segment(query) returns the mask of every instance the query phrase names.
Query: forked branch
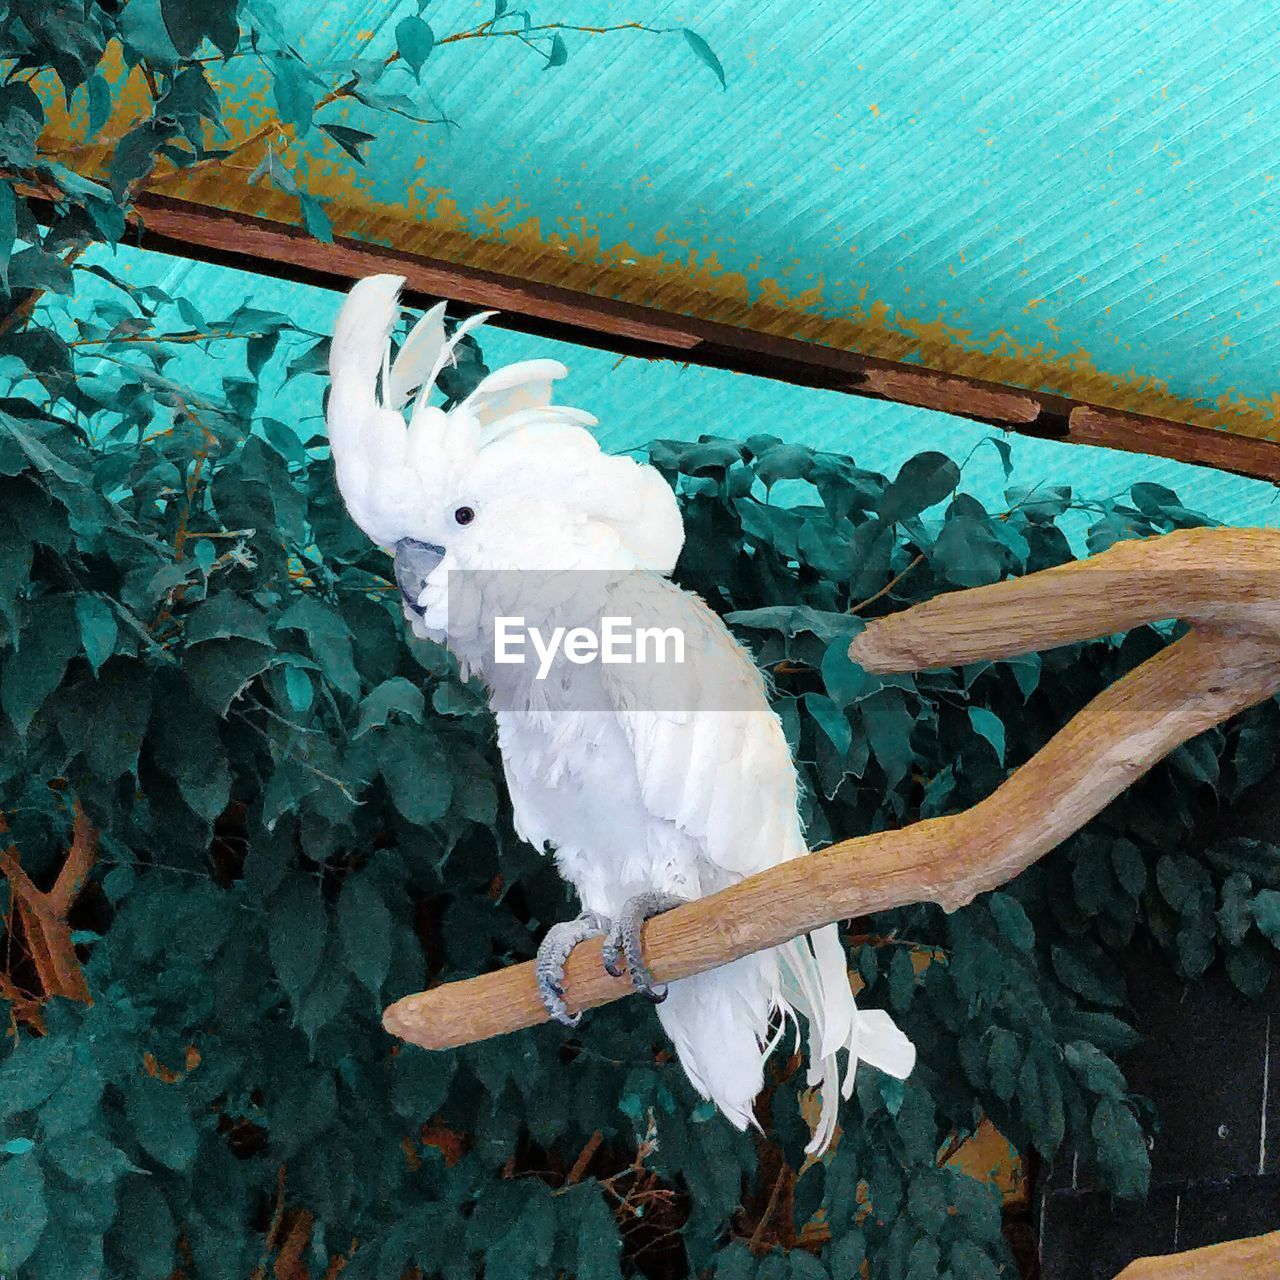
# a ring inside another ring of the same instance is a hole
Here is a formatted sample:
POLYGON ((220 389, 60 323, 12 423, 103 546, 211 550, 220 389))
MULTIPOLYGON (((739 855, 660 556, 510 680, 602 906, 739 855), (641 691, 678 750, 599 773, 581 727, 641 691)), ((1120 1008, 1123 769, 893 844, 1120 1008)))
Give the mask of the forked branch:
MULTIPOLYGON (((91 999, 87 983, 76 954, 67 915, 88 878, 97 856, 98 834, 77 800, 75 804, 72 845, 53 885, 47 893, 37 888, 20 864, 17 850, 12 846, 0 847, 0 872, 7 876, 22 926, 23 935, 45 997, 58 996, 88 1003, 91 999)), ((7 830, 0 818, 0 836, 7 830)))
MULTIPOLYGON (((1002 657, 1104 635, 1165 618, 1184 617, 1194 629, 1098 696, 988 798, 964 812, 849 840, 757 874, 726 890, 650 920, 643 931, 646 958, 657 982, 682 979, 836 921, 927 900, 952 911, 1004 883, 1062 842, 1178 745, 1280 690, 1280 531, 1203 529, 1119 545, 1097 557, 987 587, 957 592, 870 624, 851 646, 851 656, 872 671, 920 669, 1002 657)), ((546 1021, 530 962, 406 997, 384 1011, 387 1031, 426 1048, 446 1049, 546 1021)), ((598 940, 577 947, 566 966, 566 1001, 573 1011, 598 1006, 632 993, 628 979, 610 977, 603 968, 598 940)))

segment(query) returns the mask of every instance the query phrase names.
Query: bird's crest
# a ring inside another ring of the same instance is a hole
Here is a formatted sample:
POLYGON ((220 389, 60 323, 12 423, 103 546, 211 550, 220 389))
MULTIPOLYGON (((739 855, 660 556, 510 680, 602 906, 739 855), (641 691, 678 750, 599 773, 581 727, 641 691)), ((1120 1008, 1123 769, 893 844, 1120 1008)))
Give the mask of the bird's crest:
POLYGON ((642 566, 666 572, 672 568, 683 540, 683 529, 673 495, 657 473, 628 459, 603 454, 589 429, 598 422, 589 412, 552 403, 553 383, 567 375, 565 366, 554 359, 535 359, 502 367, 487 375, 464 400, 447 411, 428 401, 440 373, 455 361, 459 342, 496 312, 479 312, 446 334, 445 303, 436 304, 416 322, 393 359, 391 337, 398 315, 402 276, 378 275, 357 282, 338 315, 330 350, 331 386, 327 417, 339 487, 353 519, 376 542, 388 548, 405 536, 415 536, 415 522, 430 494, 457 484, 482 452, 512 450, 543 463, 559 455, 585 462, 599 484, 579 486, 572 496, 617 530, 642 566), (407 425, 402 409, 412 401, 407 425))

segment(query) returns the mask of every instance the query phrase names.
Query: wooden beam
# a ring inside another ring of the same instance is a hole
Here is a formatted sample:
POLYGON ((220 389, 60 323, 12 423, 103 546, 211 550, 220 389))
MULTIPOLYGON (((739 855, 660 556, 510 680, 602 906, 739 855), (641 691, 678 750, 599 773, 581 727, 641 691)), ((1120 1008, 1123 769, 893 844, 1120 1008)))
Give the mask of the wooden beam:
MULTIPOLYGON (((1134 1261, 1117 1276, 1115 1280, 1273 1280, 1280 1275, 1280 1231, 1266 1235, 1214 1245, 1177 1254, 1145 1258, 1134 1261)), ((1240 1194, 1250 1194, 1246 1189, 1240 1194)))
MULTIPOLYGON (((1075 832, 1178 745, 1280 690, 1280 530, 1195 529, 1118 545, 1097 557, 970 591, 957 591, 871 624, 851 643, 851 657, 869 670, 920 669, 1010 654, 1105 634, 1188 610, 1194 629, 1099 695, 989 797, 963 812, 857 838, 779 865, 649 921, 643 930, 646 959, 657 982, 678 981, 828 924, 926 900, 951 911, 1012 878, 1075 832), (1103 589, 1130 580, 1128 592, 1103 589)), ((430 1049, 448 1048, 546 1022, 532 961, 404 997, 385 1010, 382 1023, 390 1033, 430 1049)), ((606 973, 598 939, 577 946, 566 965, 565 1000, 574 1012, 630 995, 629 981, 606 973)))
POLYGON ((158 195, 142 195, 133 222, 138 242, 143 248, 345 291, 353 280, 385 271, 406 277, 406 298, 416 305, 442 297, 474 309, 498 309, 506 327, 645 358, 670 359, 921 407, 964 417, 1028 435, 1161 456, 1280 483, 1280 444, 1187 423, 1123 412, 1046 393, 992 383, 690 317, 343 238, 324 245, 299 228, 158 195))

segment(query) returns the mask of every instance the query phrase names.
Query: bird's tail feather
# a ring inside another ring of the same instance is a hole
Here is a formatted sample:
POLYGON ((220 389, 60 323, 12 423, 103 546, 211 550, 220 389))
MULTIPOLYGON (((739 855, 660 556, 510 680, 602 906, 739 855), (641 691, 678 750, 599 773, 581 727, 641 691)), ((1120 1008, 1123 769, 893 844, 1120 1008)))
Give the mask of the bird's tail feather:
POLYGON ((820 1155, 830 1143, 836 1128, 839 1099, 851 1096, 857 1064, 860 1059, 897 1078, 906 1078, 915 1064, 915 1048, 884 1010, 858 1011, 850 984, 845 957, 834 923, 778 947, 781 1000, 804 1016, 808 1024, 809 1085, 819 1087, 821 1103, 820 1117, 807 1151, 820 1155), (842 1077, 838 1053, 842 1048, 849 1052, 849 1059, 842 1077))
POLYGON ((772 951, 746 956, 726 966, 671 983, 666 1000, 657 1007, 659 1019, 674 1045, 683 1068, 699 1094, 713 1102, 739 1130, 756 1123, 751 1108, 763 1085, 763 1066, 767 1053, 765 1047, 778 978, 776 957, 772 951))
POLYGON ((807 1022, 808 1084, 820 1088, 821 1114, 807 1152, 822 1154, 834 1136, 840 1097, 850 1096, 859 1059, 901 1079, 907 1077, 915 1062, 915 1048, 883 1010, 858 1011, 850 984, 845 956, 835 924, 770 951, 744 957, 728 965, 671 984, 667 1000, 657 1008, 660 1021, 673 1042, 684 1070, 703 1097, 710 1099, 739 1130, 755 1123, 751 1105, 763 1086, 763 1063, 785 1034, 788 1020, 802 1015, 807 1022), (848 1050, 850 1060, 842 1073, 839 1051, 848 1050), (769 1025, 779 1012, 781 1016, 771 1037, 769 1025))

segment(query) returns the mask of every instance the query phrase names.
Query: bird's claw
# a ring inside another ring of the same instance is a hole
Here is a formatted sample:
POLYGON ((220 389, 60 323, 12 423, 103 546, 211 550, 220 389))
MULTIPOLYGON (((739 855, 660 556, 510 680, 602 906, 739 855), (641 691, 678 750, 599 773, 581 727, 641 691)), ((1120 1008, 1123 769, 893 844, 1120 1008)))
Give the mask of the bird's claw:
POLYGON ((667 893, 654 891, 640 894, 628 900, 605 939, 602 948, 605 968, 612 976, 619 977, 626 971, 636 993, 656 1004, 666 1000, 668 992, 667 984, 656 984, 644 958, 641 935, 645 920, 682 904, 685 900, 667 893))
POLYGON ((548 931, 539 947, 535 964, 535 972, 539 995, 552 1020, 571 1028, 578 1026, 581 1020, 581 1013, 570 1013, 564 998, 564 968, 569 955, 579 943, 593 937, 605 936, 610 923, 595 912, 584 912, 575 919, 553 925, 548 931))

